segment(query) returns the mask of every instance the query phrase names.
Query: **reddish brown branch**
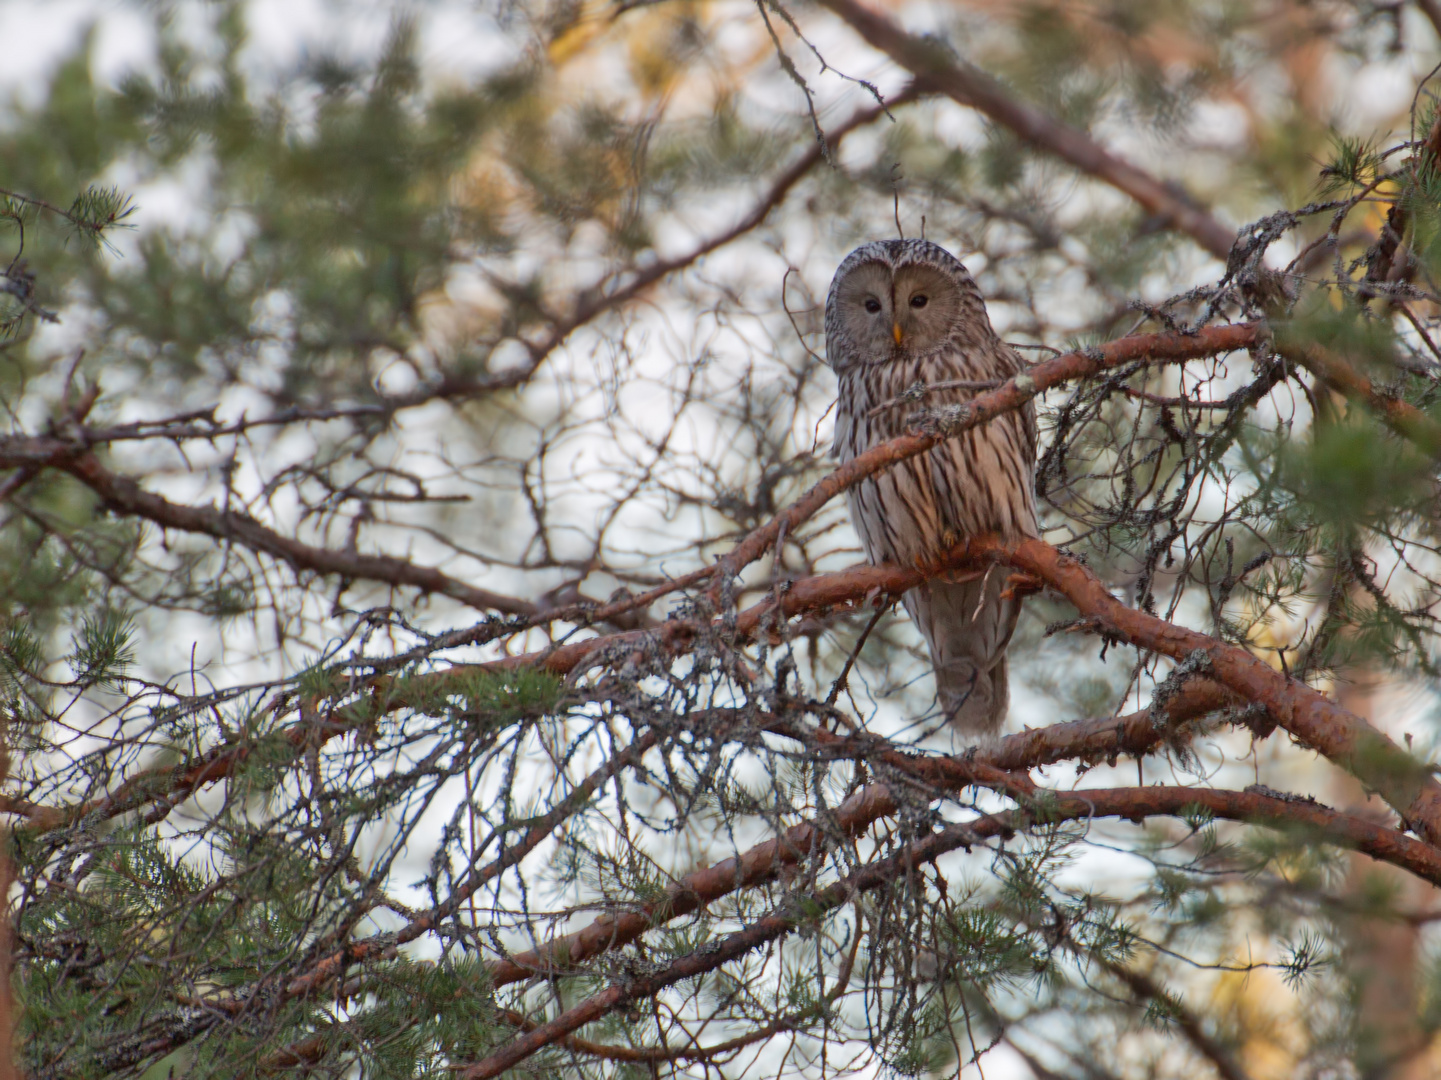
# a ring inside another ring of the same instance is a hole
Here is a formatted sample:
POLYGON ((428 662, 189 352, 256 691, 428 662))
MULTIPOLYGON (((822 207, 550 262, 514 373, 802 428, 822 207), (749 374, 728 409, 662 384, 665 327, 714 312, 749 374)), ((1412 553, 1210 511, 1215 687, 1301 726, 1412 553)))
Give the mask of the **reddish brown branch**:
POLYGON ((106 469, 93 454, 87 453, 56 463, 86 484, 113 513, 141 517, 164 528, 207 535, 223 541, 233 541, 253 551, 279 559, 298 570, 379 582, 449 596, 479 610, 497 610, 514 614, 529 614, 536 610, 532 603, 468 585, 436 570, 390 556, 364 554, 309 545, 267 527, 249 515, 235 510, 177 504, 144 489, 134 480, 106 469))
MULTIPOLYGON (((670 887, 662 900, 624 913, 602 915, 584 928, 497 963, 490 974, 493 985, 501 986, 540 974, 559 974, 603 952, 631 942, 657 923, 695 912, 735 890, 767 883, 783 870, 825 847, 827 836, 854 837, 878 820, 895 813, 898 805, 885 785, 870 785, 848 799, 824 822, 804 822, 789 829, 783 836, 757 845, 739 855, 687 875, 670 887)), ((1145 754, 1163 741, 1148 709, 1123 717, 1063 724, 1004 737, 994 749, 981 748, 962 757, 924 756, 902 752, 879 739, 847 739, 812 728, 804 736, 834 753, 883 763, 924 783, 937 794, 979 784, 1032 800, 1037 790, 1023 770, 1062 760, 1112 761, 1121 754, 1145 754)), ((1169 724, 1177 725, 1227 705, 1235 699, 1208 679, 1190 679, 1171 698, 1168 709, 1169 724)), ((786 721, 773 720, 768 729, 799 738, 803 735, 786 721)), ((1418 850, 1430 848, 1411 840, 1418 850)))
POLYGON ((1134 362, 1175 363, 1252 347, 1263 338, 1264 328, 1259 322, 1201 328, 1192 334, 1169 333, 1136 335, 1042 361, 992 391, 976 395, 955 418, 933 433, 905 435, 874 447, 827 475, 766 525, 750 534, 716 566, 734 575, 768 550, 782 530, 791 535, 827 502, 867 476, 925 452, 945 440, 1025 405, 1028 401, 1052 387, 1134 362))
POLYGON ((968 545, 969 554, 979 559, 997 559, 1035 576, 1064 595, 1083 615, 1095 620, 1096 631, 1115 636, 1138 647, 1180 660, 1200 654, 1215 679, 1245 700, 1263 706, 1272 718, 1303 745, 1313 748, 1378 792, 1400 815, 1402 819, 1433 845, 1441 841, 1441 788, 1424 763, 1411 756, 1366 721, 1329 700, 1323 694, 1275 670, 1248 651, 1123 605, 1085 565, 1040 540, 982 538, 968 545))
MULTIPOLYGON (((798 1016, 786 1017, 773 1021, 743 1035, 709 1046, 687 1043, 673 1048, 655 1047, 626 1047, 600 1043, 572 1036, 563 1039, 560 1044, 575 1053, 610 1060, 639 1063, 656 1063, 672 1061, 694 1061, 711 1060, 733 1054, 739 1050, 779 1034, 795 1030, 818 1010, 812 1009, 798 1016)), ((534 1031, 539 1024, 512 1010, 500 1010, 501 1016, 506 1022, 527 1032, 534 1031)))
POLYGON ((1166 226, 1188 235, 1218 259, 1227 260, 1237 234, 1172 187, 1100 146, 1089 136, 1008 95, 995 80, 955 55, 939 42, 907 33, 884 15, 855 0, 820 0, 821 4, 847 22, 868 43, 914 74, 918 86, 943 93, 964 106, 976 109, 1032 145, 1054 155, 1125 193, 1166 226))
POLYGON ((1118 717, 1083 720, 1030 729, 1001 739, 994 748, 978 750, 976 759, 1004 771, 1023 771, 1063 761, 1114 764, 1120 756, 1141 757, 1156 751, 1166 740, 1166 730, 1174 730, 1187 721, 1226 708, 1242 705, 1237 697, 1210 679, 1192 677, 1184 682, 1168 701, 1163 719, 1148 709, 1118 717))
POLYGON ((276 558, 298 570, 362 580, 371 580, 451 597, 479 610, 496 610, 513 614, 533 614, 538 610, 534 604, 469 585, 430 568, 386 555, 369 555, 311 545, 267 527, 243 511, 175 503, 140 486, 135 480, 107 469, 93 453, 71 441, 48 436, 0 436, 0 469, 60 468, 74 476, 97 494, 105 508, 119 515, 140 517, 164 528, 205 535, 276 558))
MULTIPOLYGON (((1046 792, 1046 800, 1026 809, 988 816, 962 826, 951 826, 905 846, 898 854, 868 865, 808 898, 806 919, 815 920, 817 910, 828 911, 853 896, 888 883, 947 852, 996 836, 1004 838, 1027 828, 1062 821, 1117 817, 1139 822, 1150 816, 1175 816, 1194 808, 1204 808, 1216 817, 1294 831, 1301 829, 1313 832, 1317 839, 1356 849, 1406 867, 1432 883, 1441 883, 1441 851, 1392 829, 1315 804, 1256 793, 1160 786, 1072 792, 1046 792)), ((509 1069, 544 1047, 560 1041, 617 1008, 650 997, 676 982, 713 970, 755 948, 785 936, 801 924, 801 918, 784 912, 771 915, 677 960, 660 971, 610 986, 501 1048, 461 1073, 466 1080, 485 1080, 509 1069)))
POLYGON ((1293 340, 1278 335, 1277 350, 1289 360, 1309 370, 1328 386, 1349 398, 1365 402, 1392 430, 1413 442, 1428 456, 1441 458, 1441 426, 1426 412, 1390 393, 1379 391, 1371 379, 1346 360, 1318 344, 1293 340))
MULTIPOLYGON (((38 834, 84 817, 106 820, 154 802, 148 817, 158 821, 197 790, 229 778, 250 756, 252 742, 220 744, 182 765, 153 768, 135 775, 108 795, 60 809, 16 798, 0 797, 0 810, 28 818, 28 830, 38 834)), ((1033 767, 1071 758, 1097 762, 1121 754, 1148 754, 1160 739, 1144 712, 1121 718, 1055 725, 1010 736, 992 753, 1005 755, 991 764, 1005 770, 1033 767)), ((781 619, 830 610, 881 596, 895 596, 949 567, 941 566, 924 571, 861 565, 833 574, 792 582, 781 597, 781 619)), ((557 649, 517 656, 478 667, 511 669, 535 665, 564 676, 580 665, 629 645, 638 649, 653 644, 679 653, 702 629, 695 620, 673 619, 654 630, 623 632, 594 638, 557 649)), ((322 722, 302 721, 285 730, 286 739, 295 755, 317 740, 326 741, 374 720, 373 711, 357 711, 343 720, 335 712, 322 722)), ((1224 691, 1202 680, 1191 680, 1182 688, 1183 699, 1170 704, 1172 717, 1199 715, 1229 703, 1224 691)), ((732 632, 742 642, 779 619, 773 599, 768 599, 737 615, 732 632)), ((364 689, 373 707, 389 711, 405 708, 412 702, 389 677, 372 680, 364 689)), ((478 666, 458 665, 444 672, 421 678, 428 682, 461 684, 478 666)))
POLYGON ((764 918, 675 961, 659 971, 617 983, 528 1032, 460 1073, 463 1080, 486 1080, 508 1070, 547 1045, 551 1045, 619 1007, 654 996, 668 986, 713 970, 760 946, 783 937, 804 922, 814 922, 818 913, 836 908, 858 894, 876 888, 912 870, 917 865, 977 841, 978 836, 967 827, 954 826, 908 845, 895 855, 867 865, 839 882, 810 895, 801 915, 784 911, 764 918))
MULTIPOLYGON (((679 589, 710 579, 719 571, 734 575, 766 552, 783 530, 791 533, 831 499, 865 477, 928 450, 940 442, 1019 407, 1051 387, 1137 361, 1172 363, 1252 347, 1264 333, 1259 323, 1207 327, 1188 335, 1172 333, 1137 335, 1044 361, 994 390, 977 396, 964 410, 934 433, 907 435, 872 449, 823 478, 787 509, 748 536, 722 560, 641 595, 594 608, 539 613, 533 603, 473 587, 434 570, 388 556, 370 556, 307 545, 282 534, 237 511, 177 504, 142 488, 136 481, 112 472, 75 442, 50 436, 0 436, 0 469, 64 468, 90 487, 112 511, 144 518, 160 526, 207 535, 271 555, 300 570, 371 580, 450 596, 477 608, 551 619, 571 614, 599 622, 639 609, 679 589)), ((567 645, 546 657, 546 667, 569 671, 613 636, 567 645)), ((672 621, 666 633, 684 635, 683 625, 672 621)), ((536 661, 533 656, 508 662, 512 666, 536 661)))
MULTIPOLYGON (((1114 760, 1118 754, 1145 754, 1163 740, 1149 710, 1123 717, 1066 724, 1006 737, 995 749, 983 749, 961 758, 919 756, 902 752, 880 739, 846 740, 815 729, 800 734, 791 723, 774 717, 767 730, 817 741, 832 752, 885 763, 924 782, 940 793, 978 784, 1028 798, 1036 789, 1023 775, 1010 772, 1067 759, 1114 760)), ((657 923, 690 913, 735 889, 762 883, 825 844, 824 830, 812 822, 793 827, 781 841, 767 841, 736 858, 687 876, 669 889, 664 900, 618 916, 603 915, 585 929, 498 964, 491 973, 492 984, 499 986, 557 969, 557 956, 572 965, 633 940, 657 923)), ((287 996, 305 994, 339 974, 349 964, 386 953, 429 930, 500 869, 516 863, 565 816, 559 806, 535 825, 503 862, 488 866, 443 906, 414 920, 393 937, 357 942, 316 963, 308 973, 287 984, 287 996)), ((896 803, 883 786, 864 789, 838 809, 828 826, 846 836, 856 835, 880 818, 895 813, 896 803)), ((1235 700, 1208 679, 1191 679, 1168 701, 1168 720, 1176 725, 1231 703, 1235 700)), ((584 800, 605 776, 639 758, 656 740, 650 734, 576 788, 566 802, 584 800)))

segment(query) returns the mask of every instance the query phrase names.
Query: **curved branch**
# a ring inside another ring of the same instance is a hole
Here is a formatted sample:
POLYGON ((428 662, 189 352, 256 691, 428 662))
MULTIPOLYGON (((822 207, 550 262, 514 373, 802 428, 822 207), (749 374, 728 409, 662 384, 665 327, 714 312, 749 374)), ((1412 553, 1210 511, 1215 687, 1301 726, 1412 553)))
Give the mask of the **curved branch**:
POLYGON ((1261 342, 1268 331, 1262 322, 1204 327, 1186 334, 1172 332, 1132 336, 1043 360, 991 391, 979 394, 964 405, 950 407, 943 422, 937 423, 930 432, 904 435, 872 448, 828 474, 771 521, 747 536, 735 549, 715 565, 733 575, 766 552, 783 530, 790 535, 831 499, 873 473, 930 450, 947 439, 1021 407, 1049 388, 1132 363, 1176 363, 1253 347, 1261 342))
POLYGON ((544 1023, 459 1073, 462 1080, 487 1080, 511 1068, 544 1047, 558 1041, 617 1008, 650 997, 677 982, 709 972, 758 947, 785 936, 804 923, 814 923, 821 913, 834 909, 854 897, 913 871, 915 866, 963 846, 968 847, 982 838, 968 826, 953 826, 902 847, 897 854, 868 865, 832 885, 809 895, 803 904, 788 903, 779 911, 680 958, 658 971, 616 983, 544 1023))
POLYGON ((1346 360, 1319 344, 1291 339, 1288 335, 1277 335, 1276 350, 1287 359, 1309 370, 1328 386, 1349 398, 1365 402, 1385 424, 1398 434, 1411 441, 1430 457, 1441 457, 1441 426, 1429 414, 1392 393, 1378 390, 1371 379, 1346 360))
MULTIPOLYGON (((281 560, 298 570, 380 582, 448 596, 479 610, 496 610, 512 614, 532 614, 538 609, 532 603, 472 586, 433 569, 387 555, 370 555, 309 545, 271 529, 247 514, 235 510, 177 504, 141 487, 135 480, 106 469, 94 454, 83 453, 50 463, 71 473, 99 496, 106 508, 118 514, 140 517, 162 527, 211 536, 281 560)), ((0 443, 0 459, 8 449, 0 443)))
MULTIPOLYGON (((697 911, 733 891, 765 883, 825 845, 829 836, 855 837, 879 819, 895 814, 899 806, 886 784, 872 784, 855 793, 823 821, 804 822, 729 859, 690 873, 669 887, 660 901, 618 914, 603 914, 586 927, 496 963, 489 974, 492 985, 502 986, 541 974, 559 974, 605 951, 625 945, 659 923, 697 911)), ((1118 718, 1081 721, 1003 737, 993 749, 979 748, 962 756, 925 756, 903 752, 880 738, 847 739, 813 728, 804 734, 836 755, 882 763, 924 783, 936 795, 979 783, 1031 800, 1038 790, 1025 776, 1024 770, 1073 757, 1085 760, 1111 760, 1121 754, 1146 754, 1162 741, 1149 709, 1118 718)), ((1192 678, 1168 702, 1168 719, 1176 725, 1218 709, 1234 700, 1212 681, 1192 678)), ((788 721, 772 720, 767 729, 796 739, 802 736, 788 721)))
POLYGON ((1093 620, 1095 630, 1178 660, 1195 657, 1200 668, 1247 701, 1264 706, 1273 719, 1303 745, 1316 750, 1378 792, 1399 813, 1403 821, 1431 844, 1441 843, 1441 788, 1427 764, 1413 757, 1362 718, 1332 702, 1321 693, 1277 671, 1246 650, 1129 607, 1114 598, 1099 578, 1079 561, 1038 539, 1004 540, 992 537, 971 541, 965 549, 973 559, 996 559, 1035 576, 1065 596, 1083 615, 1093 620))

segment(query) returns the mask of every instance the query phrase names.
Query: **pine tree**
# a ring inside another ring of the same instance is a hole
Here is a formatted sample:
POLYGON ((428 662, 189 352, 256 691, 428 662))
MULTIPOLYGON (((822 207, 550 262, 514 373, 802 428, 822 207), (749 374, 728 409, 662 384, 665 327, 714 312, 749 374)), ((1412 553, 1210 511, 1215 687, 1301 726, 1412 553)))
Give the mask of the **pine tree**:
POLYGON ((1441 521, 1441 132, 1436 4, 901 5, 523 0, 468 14, 495 52, 466 76, 433 69, 438 13, 399 14, 375 55, 310 48, 289 68, 256 53, 248 4, 136 3, 128 11, 154 25, 155 61, 114 84, 96 80, 89 36, 0 124, 0 396, 0 635, 12 1018, 19 1073, 29 1078, 959 1075, 1074 1077, 1413 1077, 1436 1071, 1441 977, 1429 939, 1441 877, 1441 785, 1435 777, 1441 521), (827 453, 834 380, 821 362, 823 289, 847 249, 898 231, 935 238, 968 262, 1003 334, 1035 364, 958 415, 908 400, 913 433, 837 472, 827 453), (850 483, 1035 398, 1042 418, 1041 541, 974 541, 935 567, 865 567, 839 497, 850 483), (923 646, 895 601, 929 576, 990 566, 1027 594, 1008 734, 969 748, 937 711, 923 646))

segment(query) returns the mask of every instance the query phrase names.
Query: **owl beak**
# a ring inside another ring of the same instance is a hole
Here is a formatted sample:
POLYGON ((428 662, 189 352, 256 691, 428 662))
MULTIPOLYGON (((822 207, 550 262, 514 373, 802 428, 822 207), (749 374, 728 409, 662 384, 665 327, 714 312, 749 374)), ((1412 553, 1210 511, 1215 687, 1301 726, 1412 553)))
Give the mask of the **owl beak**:
POLYGON ((893 336, 896 343, 899 346, 902 342, 903 333, 899 323, 893 323, 893 336))

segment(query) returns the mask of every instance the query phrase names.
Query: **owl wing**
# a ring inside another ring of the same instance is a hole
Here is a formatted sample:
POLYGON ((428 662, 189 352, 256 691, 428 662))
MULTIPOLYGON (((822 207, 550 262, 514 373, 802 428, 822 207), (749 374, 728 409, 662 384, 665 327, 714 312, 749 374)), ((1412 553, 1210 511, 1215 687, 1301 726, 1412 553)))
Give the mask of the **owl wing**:
MULTIPOLYGON (((941 444, 930 452, 931 480, 942 525, 957 539, 993 532, 1008 536, 1034 536, 1038 534, 1034 489, 1034 478, 1038 436, 1035 406, 1029 401, 1023 408, 1002 415, 941 444)), ((956 374, 944 375, 929 381, 939 382, 948 379, 1010 378, 1025 368, 1013 350, 1002 346, 989 352, 982 365, 970 356, 953 357, 950 367, 956 374)), ((944 403, 963 403, 976 396, 973 390, 944 391, 944 403)))
MULTIPOLYGON (((956 581, 935 580, 905 596, 906 609, 927 640, 935 672, 939 704, 955 726, 964 732, 980 734, 996 731, 1006 715, 1009 696, 1006 652, 1020 613, 1020 601, 1013 596, 1003 597, 1011 577, 1004 567, 992 565, 980 579, 956 581)), ((1035 408, 1029 402, 1025 408, 1003 415, 934 449, 930 455, 931 477, 938 516, 956 540, 989 532, 1028 536, 1038 535, 1034 491, 1037 426, 1035 408)), ((1024 368, 1014 351, 1003 347, 987 355, 986 377, 1011 377, 1024 368)), ((958 378, 978 378, 974 364, 963 364, 958 378)), ((954 390, 954 401, 970 400, 974 393, 954 390)))

